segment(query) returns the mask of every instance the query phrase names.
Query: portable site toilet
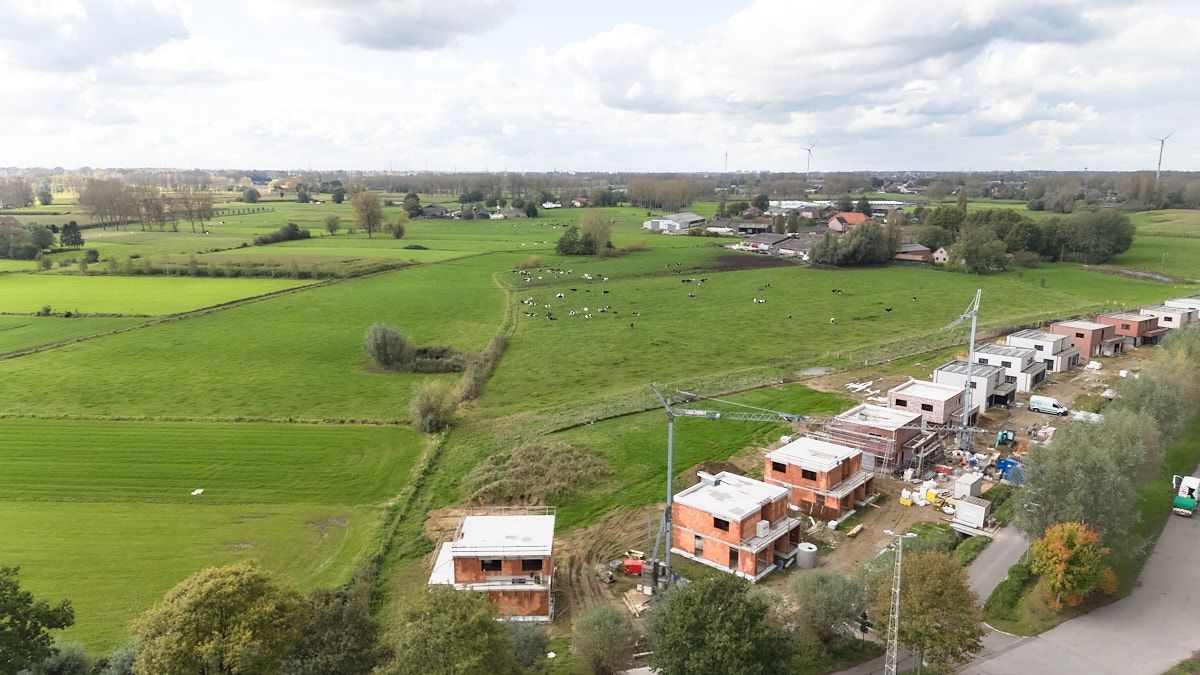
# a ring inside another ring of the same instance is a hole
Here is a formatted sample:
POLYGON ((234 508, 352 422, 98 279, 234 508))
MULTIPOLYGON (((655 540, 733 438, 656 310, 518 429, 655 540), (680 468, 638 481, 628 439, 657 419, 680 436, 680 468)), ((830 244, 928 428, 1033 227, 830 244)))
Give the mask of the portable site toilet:
POLYGON ((979 473, 968 473, 957 478, 954 485, 953 496, 956 500, 968 496, 975 497, 979 497, 981 493, 983 475, 979 473))
POLYGON ((991 509, 991 502, 979 497, 967 495, 956 500, 953 522, 977 529, 983 528, 991 509))

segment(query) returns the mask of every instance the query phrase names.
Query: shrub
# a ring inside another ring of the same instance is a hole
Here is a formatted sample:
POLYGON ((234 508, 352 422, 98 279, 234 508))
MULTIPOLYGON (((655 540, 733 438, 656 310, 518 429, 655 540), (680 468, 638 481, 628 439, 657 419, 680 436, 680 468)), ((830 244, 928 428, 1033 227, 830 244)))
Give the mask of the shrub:
POLYGON ((486 384, 508 345, 508 338, 506 334, 500 333, 492 338, 482 354, 467 365, 459 385, 458 398, 462 401, 472 400, 481 395, 486 384))
POLYGON ((992 592, 984 604, 984 610, 988 616, 1003 617, 1009 617, 1019 601, 1032 578, 1032 574, 1026 564, 1020 562, 1010 567, 1006 577, 992 592))
POLYGON ((52 307, 49 305, 43 305, 37 313, 38 316, 48 316, 52 314, 52 307))
POLYGON ((379 367, 392 370, 398 370, 412 358, 411 350, 406 339, 400 331, 392 327, 377 322, 368 328, 364 337, 363 347, 364 351, 379 367))
POLYGON ((561 442, 530 442, 518 446, 510 452, 489 455, 464 476, 464 485, 471 500, 501 502, 510 500, 549 503, 557 502, 582 486, 592 484, 609 476, 611 472, 597 456, 578 447, 561 442))
POLYGON ((526 668, 532 668, 545 660, 549 645, 549 637, 544 628, 536 624, 525 622, 512 622, 507 624, 509 642, 512 644, 515 658, 518 664, 526 668))
POLYGON ((518 267, 522 269, 531 269, 540 268, 543 263, 543 257, 539 255, 531 255, 519 264, 518 267))
POLYGON ((469 355, 459 352, 448 346, 434 345, 418 347, 412 351, 411 358, 404 367, 407 371, 422 373, 447 373, 464 371, 472 361, 469 355))
POLYGON ((437 433, 453 425, 457 411, 457 403, 451 386, 446 381, 434 380, 415 386, 410 405, 410 412, 414 425, 421 431, 428 433, 437 433))
POLYGON ((969 565, 991 542, 991 538, 983 536, 974 536, 965 540, 954 550, 953 555, 954 559, 961 565, 965 567, 969 565))
POLYGON ((1041 256, 1034 252, 1030 251, 1018 251, 1012 254, 1011 260, 1012 264, 1019 267, 1032 268, 1039 267, 1042 262, 1041 256))
POLYGON ((428 247, 418 244, 410 244, 403 247, 403 249, 414 250, 428 250, 428 247))
POLYGON ((256 236, 253 241, 255 245, 267 245, 284 241, 304 239, 310 238, 311 234, 309 230, 300 228, 294 223, 289 222, 278 230, 274 232, 263 235, 256 236))
POLYGON ((100 252, 96 249, 86 249, 84 256, 84 260, 89 263, 95 263, 99 261, 100 257, 100 252))
POLYGON ((584 609, 575 623, 572 632, 572 646, 580 662, 583 672, 598 675, 608 675, 622 671, 629 665, 632 650, 637 634, 627 614, 605 602, 584 609))
POLYGON ((38 263, 39 269, 44 270, 50 270, 52 267, 52 260, 44 255, 38 257, 38 263))
POLYGON ((647 243, 645 239, 640 239, 625 245, 620 248, 621 253, 629 253, 647 250, 647 243))

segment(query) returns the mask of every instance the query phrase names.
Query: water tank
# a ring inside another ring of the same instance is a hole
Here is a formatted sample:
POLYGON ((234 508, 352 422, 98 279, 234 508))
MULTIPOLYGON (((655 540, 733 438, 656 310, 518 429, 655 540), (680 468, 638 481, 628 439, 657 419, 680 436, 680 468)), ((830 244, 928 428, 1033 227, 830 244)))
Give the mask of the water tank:
POLYGON ((766 520, 759 520, 756 524, 756 536, 761 538, 765 537, 769 534, 770 530, 770 522, 766 520))
POLYGON ((810 569, 816 567, 817 563, 817 546, 809 542, 803 542, 798 545, 798 549, 796 559, 798 567, 805 569, 810 569))

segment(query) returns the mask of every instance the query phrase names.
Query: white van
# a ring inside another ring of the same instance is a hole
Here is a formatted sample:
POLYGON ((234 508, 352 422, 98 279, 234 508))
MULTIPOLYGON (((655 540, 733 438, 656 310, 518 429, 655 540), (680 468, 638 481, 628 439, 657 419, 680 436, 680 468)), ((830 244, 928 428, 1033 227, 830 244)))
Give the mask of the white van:
POLYGON ((1069 411, 1055 399, 1051 397, 1041 396, 1031 396, 1028 407, 1030 411, 1039 412, 1063 416, 1067 415, 1069 411))

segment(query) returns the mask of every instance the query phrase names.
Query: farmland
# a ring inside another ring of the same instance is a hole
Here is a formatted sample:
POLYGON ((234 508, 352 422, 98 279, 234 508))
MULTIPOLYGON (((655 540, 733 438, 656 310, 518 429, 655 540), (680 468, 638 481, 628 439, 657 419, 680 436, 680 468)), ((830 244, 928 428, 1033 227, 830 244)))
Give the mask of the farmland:
MULTIPOLYGON (((0 316, 0 352, 123 328, 131 329, 1 361, 0 434, 13 441, 0 447, 3 560, 22 565, 22 579, 39 595, 72 599, 79 622, 65 637, 100 652, 121 643, 130 621, 174 583, 201 567, 253 556, 301 588, 342 584, 380 542, 389 541, 381 616, 388 628, 426 575, 423 557, 433 546, 422 533, 426 512, 466 499, 463 475, 488 457, 530 440, 562 442, 583 450, 607 472, 558 503, 560 530, 588 526, 617 506, 643 507, 660 499, 662 422, 647 384, 714 392, 772 384, 737 396, 743 403, 810 414, 834 413, 845 400, 798 384, 812 368, 846 368, 960 343, 965 335, 941 330, 982 287, 984 330, 1155 302, 1193 290, 1191 286, 1145 281, 1062 263, 980 277, 903 265, 832 271, 729 252, 717 238, 647 236, 640 228, 645 209, 611 209, 614 244, 635 250, 609 259, 556 256, 553 242, 584 210, 545 211, 542 218, 492 221, 412 220, 403 239, 353 233, 349 205, 263 201, 263 211, 219 216, 200 233, 85 229, 85 249, 134 265, 138 274, 80 274, 68 266, 35 273, 31 262, 0 275, 0 311, 20 314, 0 316), (413 385, 458 376, 379 372, 367 364, 360 345, 364 329, 376 321, 395 325, 416 345, 438 344, 478 353, 497 332, 509 335, 509 346, 481 398, 462 407, 457 425, 442 437, 422 436, 407 423, 413 385), (186 265, 192 257, 205 266, 257 262, 340 271, 339 277, 319 284, 294 278, 202 278, 143 274, 140 266, 186 265), (290 220, 313 230, 313 238, 264 246, 242 245, 290 220), (159 317, 265 295, 269 297, 178 318, 159 317), (32 316, 46 304, 58 312, 113 315, 73 318, 32 316), (325 235, 324 216, 341 215, 343 231, 325 235), (535 255, 528 281, 515 271, 535 255)), ((681 424, 677 473, 704 461, 724 460, 779 433, 774 425, 681 424)), ((1138 225, 1186 240, 1186 224, 1146 220, 1138 225)), ((1139 237, 1127 256, 1153 257, 1154 236, 1139 237)), ((60 251, 53 259, 79 258, 81 251, 60 251)), ((700 203, 692 210, 711 214, 716 204, 700 203)), ((66 215, 37 216, 60 224, 66 215)))

